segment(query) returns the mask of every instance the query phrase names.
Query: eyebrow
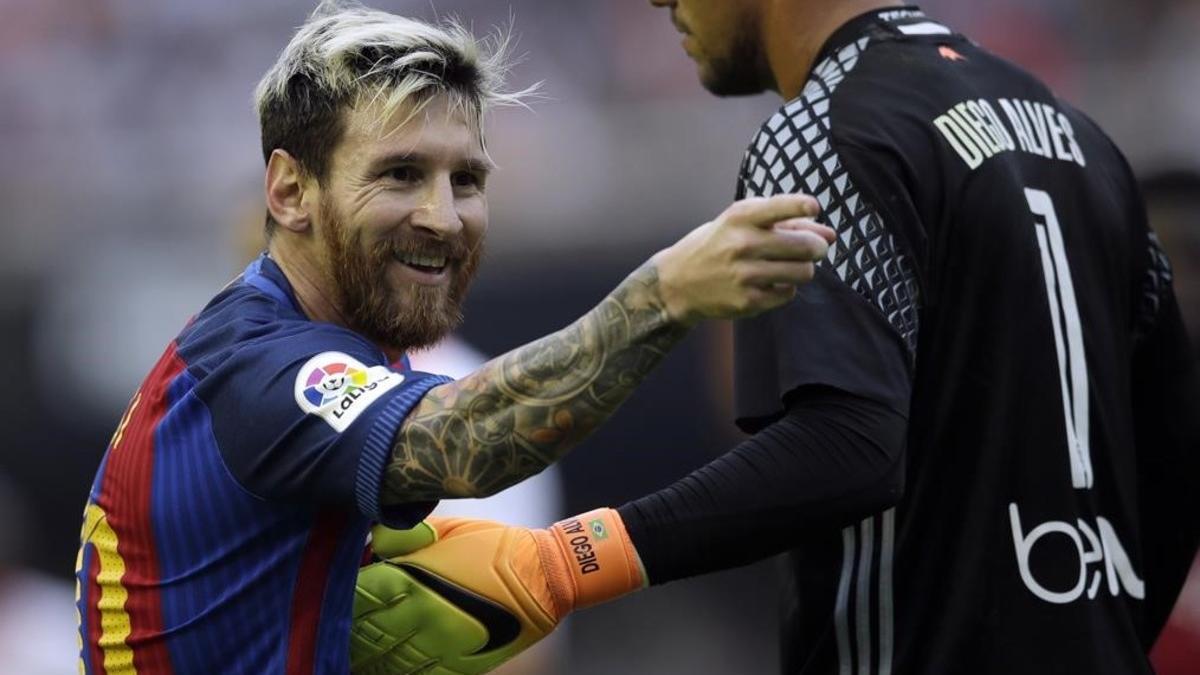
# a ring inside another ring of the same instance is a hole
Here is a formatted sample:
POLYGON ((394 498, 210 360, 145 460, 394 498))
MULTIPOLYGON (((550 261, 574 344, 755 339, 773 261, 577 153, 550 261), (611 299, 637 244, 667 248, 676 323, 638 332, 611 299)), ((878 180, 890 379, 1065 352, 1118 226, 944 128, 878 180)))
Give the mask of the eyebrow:
MULTIPOLYGON (((385 167, 403 164, 432 164, 436 161, 427 154, 417 152, 409 153, 396 153, 384 155, 375 160, 371 164, 372 170, 381 170, 385 167)), ((465 158, 461 163, 455 162, 471 171, 488 173, 495 169, 496 165, 490 160, 485 157, 475 155, 465 158)))

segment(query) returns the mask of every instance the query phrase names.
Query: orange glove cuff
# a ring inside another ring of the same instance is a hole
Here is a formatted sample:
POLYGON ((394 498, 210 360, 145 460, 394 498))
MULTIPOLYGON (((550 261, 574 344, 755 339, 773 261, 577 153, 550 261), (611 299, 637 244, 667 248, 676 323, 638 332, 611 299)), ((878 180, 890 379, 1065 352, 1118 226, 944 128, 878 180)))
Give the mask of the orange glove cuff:
POLYGON ((534 532, 543 566, 559 620, 573 609, 585 608, 617 598, 646 586, 646 576, 635 548, 617 511, 607 508, 601 508, 561 521, 544 530, 534 532))

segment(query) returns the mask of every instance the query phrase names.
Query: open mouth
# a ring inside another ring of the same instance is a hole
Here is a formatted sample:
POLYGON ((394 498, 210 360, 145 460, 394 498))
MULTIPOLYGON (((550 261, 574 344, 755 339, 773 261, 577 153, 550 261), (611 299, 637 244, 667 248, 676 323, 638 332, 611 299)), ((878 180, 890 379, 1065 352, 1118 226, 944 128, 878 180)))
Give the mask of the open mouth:
POLYGON ((448 258, 444 255, 425 254, 408 252, 399 254, 395 257, 398 261, 416 270, 429 274, 437 274, 445 270, 448 263, 448 258))

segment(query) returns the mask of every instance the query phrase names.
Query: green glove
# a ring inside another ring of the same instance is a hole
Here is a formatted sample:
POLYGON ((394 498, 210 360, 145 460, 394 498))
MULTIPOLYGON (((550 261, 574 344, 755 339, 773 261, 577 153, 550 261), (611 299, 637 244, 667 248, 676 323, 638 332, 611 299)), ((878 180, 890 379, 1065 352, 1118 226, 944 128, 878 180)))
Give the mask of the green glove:
POLYGON ((359 675, 474 675, 489 672, 551 633, 566 614, 645 587, 645 575, 617 511, 600 508, 541 530, 512 527, 491 521, 456 518, 431 518, 416 529, 402 533, 376 527, 374 549, 385 560, 362 569, 358 580, 351 638, 351 667, 359 675))
MULTIPOLYGON (((351 672, 357 675, 451 675, 453 671, 437 667, 438 655, 468 653, 487 642, 487 630, 477 619, 418 581, 401 567, 381 561, 361 569, 357 583, 350 640, 351 672)), ((423 548, 436 541, 436 532, 423 522, 411 530, 400 531, 379 527, 374 530, 372 547, 376 555, 387 558, 405 554, 423 548)))

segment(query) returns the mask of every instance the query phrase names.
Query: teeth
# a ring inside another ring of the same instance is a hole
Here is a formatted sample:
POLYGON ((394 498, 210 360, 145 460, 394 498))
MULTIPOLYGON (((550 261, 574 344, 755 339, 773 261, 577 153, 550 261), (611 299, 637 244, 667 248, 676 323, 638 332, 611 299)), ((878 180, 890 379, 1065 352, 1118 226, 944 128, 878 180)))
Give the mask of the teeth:
POLYGON ((400 256, 401 261, 407 264, 425 267, 440 268, 446 266, 446 260, 445 256, 433 256, 411 253, 407 253, 400 256))

